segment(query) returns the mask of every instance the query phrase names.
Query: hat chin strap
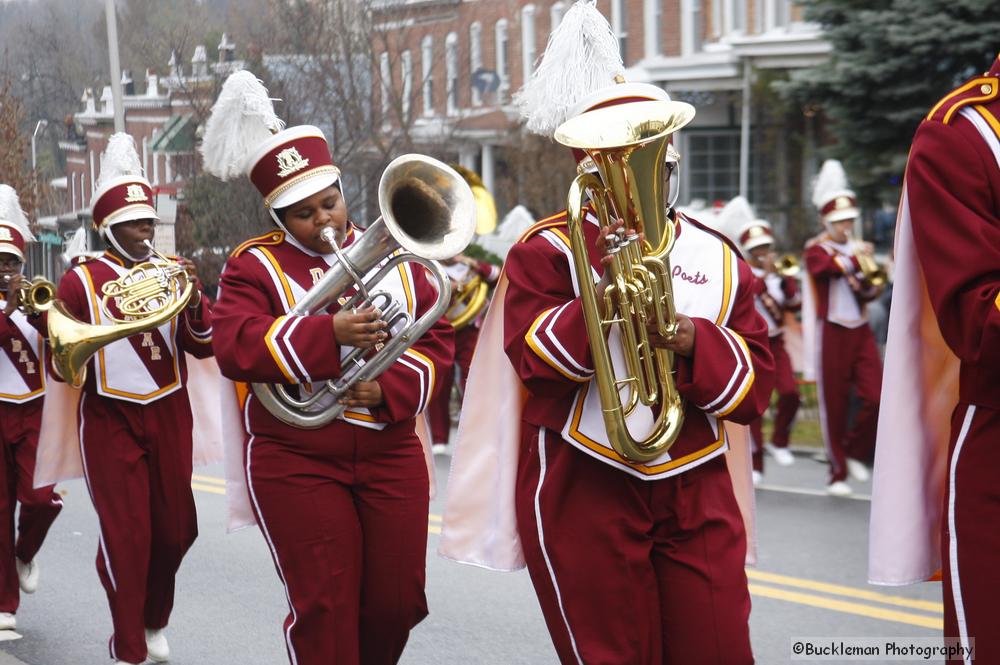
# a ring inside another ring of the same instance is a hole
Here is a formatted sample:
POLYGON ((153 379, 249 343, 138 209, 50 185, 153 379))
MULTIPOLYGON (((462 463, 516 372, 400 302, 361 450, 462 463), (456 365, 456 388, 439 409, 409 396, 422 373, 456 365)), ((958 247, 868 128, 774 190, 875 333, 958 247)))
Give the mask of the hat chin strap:
POLYGON ((151 252, 147 251, 143 256, 139 257, 134 256, 126 251, 124 249, 115 236, 111 229, 112 224, 101 228, 101 236, 107 241, 123 256, 134 262, 141 262, 150 258, 151 252))

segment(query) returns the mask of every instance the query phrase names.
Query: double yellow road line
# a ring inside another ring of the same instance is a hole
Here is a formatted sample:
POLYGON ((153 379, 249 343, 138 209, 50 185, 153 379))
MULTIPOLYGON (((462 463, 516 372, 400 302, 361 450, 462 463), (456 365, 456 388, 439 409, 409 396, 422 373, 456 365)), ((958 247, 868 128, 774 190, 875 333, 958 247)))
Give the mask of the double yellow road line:
MULTIPOLYGON (((849 586, 822 582, 751 569, 747 569, 750 593, 757 598, 768 598, 858 616, 921 627, 939 631, 943 629, 943 605, 939 602, 908 598, 849 586)), ((224 479, 196 474, 192 478, 192 488, 199 491, 225 495, 224 479)), ((428 533, 439 535, 442 529, 442 515, 429 514, 428 533)))
POLYGON ((775 599, 818 608, 876 619, 933 629, 939 631, 943 629, 943 605, 939 602, 908 598, 842 585, 821 582, 751 569, 746 570, 752 596, 775 599))

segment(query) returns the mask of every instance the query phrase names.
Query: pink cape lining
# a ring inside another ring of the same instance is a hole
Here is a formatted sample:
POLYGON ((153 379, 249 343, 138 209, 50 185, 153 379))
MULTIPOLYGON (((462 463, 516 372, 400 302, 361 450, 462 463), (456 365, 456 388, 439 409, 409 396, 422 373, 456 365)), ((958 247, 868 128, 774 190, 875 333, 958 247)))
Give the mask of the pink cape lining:
MULTIPOLYGON (((50 377, 47 385, 35 468, 34 487, 41 487, 83 476, 78 426, 78 410, 81 391, 50 377)), ((219 411, 211 406, 216 404, 222 379, 214 358, 198 359, 188 354, 186 358, 188 372, 187 389, 193 417, 193 462, 195 467, 215 463, 222 459, 222 430, 219 411)))
POLYGON ((906 188, 904 184, 896 230, 895 273, 876 446, 870 525, 869 558, 869 581, 873 584, 900 585, 929 580, 940 568, 940 534, 945 486, 951 415, 958 400, 959 361, 943 340, 927 292, 925 279, 916 254, 906 188))
MULTIPOLYGON (((442 532, 438 554, 445 558, 498 571, 516 571, 526 566, 517 528, 514 497, 520 439, 520 416, 527 393, 503 350, 503 308, 507 281, 505 273, 500 279, 482 327, 472 363, 448 482, 442 532)), ((746 427, 725 423, 729 444, 727 462, 747 534, 747 564, 756 563, 755 509, 751 472, 749 438, 746 427)))

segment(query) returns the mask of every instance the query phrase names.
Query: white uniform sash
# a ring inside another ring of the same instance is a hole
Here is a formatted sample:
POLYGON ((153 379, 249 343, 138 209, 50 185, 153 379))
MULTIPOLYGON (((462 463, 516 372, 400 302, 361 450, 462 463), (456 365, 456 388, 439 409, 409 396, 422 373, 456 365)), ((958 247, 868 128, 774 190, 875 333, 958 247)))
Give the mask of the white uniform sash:
MULTIPOLYGON (((30 349, 21 349, 14 352, 19 355, 17 363, 13 362, 7 352, 0 350, 0 401, 15 403, 21 403, 33 400, 43 395, 45 391, 45 342, 41 335, 34 329, 20 310, 14 310, 8 318, 26 339, 30 349), (37 374, 41 382, 40 388, 31 391, 25 380, 22 373, 37 374), (31 359, 31 350, 35 357, 31 359)), ((0 297, 0 309, 6 306, 6 300, 0 297)))

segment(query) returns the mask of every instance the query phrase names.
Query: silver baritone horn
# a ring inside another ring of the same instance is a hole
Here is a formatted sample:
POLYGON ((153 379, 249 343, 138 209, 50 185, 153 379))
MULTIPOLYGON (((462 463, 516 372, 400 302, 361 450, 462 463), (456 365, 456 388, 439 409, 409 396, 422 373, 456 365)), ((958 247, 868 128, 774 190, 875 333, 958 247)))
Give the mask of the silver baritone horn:
POLYGON ((374 380, 393 363, 446 312, 451 298, 450 281, 437 260, 451 257, 463 251, 472 239, 476 226, 475 203, 471 189, 457 173, 445 164, 424 155, 410 154, 396 158, 386 168, 379 182, 379 204, 381 215, 347 250, 339 250, 332 228, 324 229, 323 238, 335 248, 338 260, 290 311, 291 315, 303 316, 321 312, 355 284, 359 292, 342 304, 343 308, 374 306, 380 309, 392 335, 388 341, 373 350, 355 349, 341 361, 342 376, 327 381, 320 389, 295 397, 284 384, 252 383, 253 392, 269 412, 284 423, 303 429, 320 428, 340 416, 346 409, 338 401, 355 382, 374 380), (399 264, 408 261, 422 265, 437 283, 438 298, 434 306, 416 320, 386 292, 369 291, 399 264), (365 280, 365 275, 391 256, 378 271, 365 280))

